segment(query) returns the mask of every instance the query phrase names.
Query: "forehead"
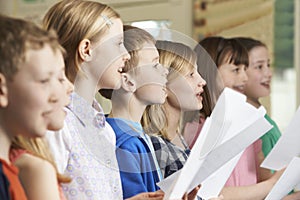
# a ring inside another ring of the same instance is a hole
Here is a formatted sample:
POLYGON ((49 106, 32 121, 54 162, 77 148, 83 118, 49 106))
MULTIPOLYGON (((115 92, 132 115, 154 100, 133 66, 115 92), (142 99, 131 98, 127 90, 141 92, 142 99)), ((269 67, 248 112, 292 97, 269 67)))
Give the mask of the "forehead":
POLYGON ((30 72, 54 72, 58 70, 61 70, 62 67, 64 67, 64 62, 62 52, 58 49, 52 49, 49 44, 45 44, 41 49, 28 49, 25 55, 25 61, 22 66, 21 66, 19 71, 23 71, 22 70, 30 72))
POLYGON ((263 46, 258 46, 260 47, 256 47, 252 49, 249 53, 250 57, 264 57, 268 56, 268 52, 267 48, 263 46))
POLYGON ((157 49, 154 44, 149 42, 150 43, 144 43, 143 47, 138 51, 139 61, 140 62, 151 62, 158 61, 159 58, 159 54, 157 49))
MULTIPOLYGON (((112 39, 113 40, 115 40, 123 38, 123 24, 121 20, 122 19, 116 18, 115 19, 111 19, 112 24, 101 38, 100 41, 104 41, 112 39)), ((99 18, 99 20, 104 20, 101 18, 99 18)))

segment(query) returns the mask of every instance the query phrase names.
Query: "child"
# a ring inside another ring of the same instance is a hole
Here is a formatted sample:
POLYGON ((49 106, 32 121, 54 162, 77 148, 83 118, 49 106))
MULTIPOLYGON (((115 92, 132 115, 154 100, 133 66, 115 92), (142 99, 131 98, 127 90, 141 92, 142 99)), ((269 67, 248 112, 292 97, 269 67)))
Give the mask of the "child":
MULTIPOLYGON (((131 57, 130 61, 126 62, 125 66, 122 73, 122 85, 120 89, 113 91, 111 98, 112 106, 112 110, 107 121, 115 131, 116 137, 117 150, 116 152, 121 176, 124 199, 130 197, 142 192, 152 192, 158 190, 156 184, 161 178, 159 177, 160 171, 157 171, 155 164, 156 159, 150 139, 143 131, 140 122, 143 112, 148 104, 160 104, 165 101, 166 93, 165 85, 167 81, 166 77, 168 73, 167 69, 160 65, 158 52, 155 46, 155 40, 149 33, 139 28, 128 26, 124 26, 124 43, 126 48, 129 52, 131 57)), ((111 96, 102 92, 103 96, 109 97, 111 96)))
MULTIPOLYGON (((227 182, 221 193, 227 198, 232 199, 263 199, 268 193, 281 175, 281 173, 279 173, 265 181, 259 182, 260 178, 256 175, 259 174, 259 163, 261 162, 258 158, 261 151, 261 142, 259 140, 246 148, 239 161, 227 182)), ((246 73, 246 69, 248 66, 248 55, 246 49, 235 39, 230 39, 209 37, 199 43, 211 56, 212 59, 217 67, 225 87, 231 88, 243 93, 245 89, 248 78, 246 73)), ((220 81, 219 79, 214 81, 220 81)))
POLYGON ((21 135, 25 137, 39 137, 44 136, 49 125, 49 118, 55 112, 63 112, 63 106, 56 108, 56 103, 63 91, 57 78, 64 66, 62 56, 61 48, 53 32, 48 32, 41 29, 32 23, 19 19, 9 18, 11 17, 0 16, 0 21, 1 29, 0 33, 1 41, 0 56, 1 60, 0 71, 0 93, 1 113, 0 111, 1 123, 1 132, 1 158, 2 168, 4 173, 0 177, 6 177, 5 184, 1 184, 1 192, 5 186, 10 190, 5 192, 6 197, 2 199, 27 199, 18 178, 18 170, 9 162, 9 149, 13 138, 21 135))
MULTIPOLYGON (((65 199, 60 183, 69 183, 71 178, 65 177, 58 173, 51 154, 46 143, 43 138, 29 138, 21 136, 16 136, 13 141, 10 153, 10 160, 17 166, 20 171, 19 176, 28 198, 34 200, 45 199, 53 200, 58 199, 62 200, 65 199)), ((60 65, 52 67, 59 67, 60 69, 56 80, 61 84, 62 88, 55 88, 58 90, 66 91, 60 95, 55 104, 55 107, 49 116, 49 121, 48 130, 58 130, 62 128, 66 113, 62 108, 68 105, 70 101, 69 96, 73 89, 73 86, 65 76, 64 67, 62 69, 61 66, 64 66, 61 54, 57 53, 57 59, 60 59, 60 65)), ((62 50, 61 46, 59 50, 62 50)))
MULTIPOLYGON (((64 128, 60 132, 47 134, 54 157, 58 166, 58 170, 64 174, 70 176, 73 180, 70 184, 62 186, 67 199, 123 199, 121 185, 120 176, 115 151, 116 139, 113 131, 109 124, 105 122, 105 117, 101 107, 94 99, 96 93, 100 88, 115 89, 121 88, 121 73, 125 63, 130 57, 123 44, 123 25, 119 15, 112 9, 106 5, 91 1, 75 0, 73 1, 61 1, 51 7, 44 18, 43 22, 46 29, 53 29, 57 31, 60 42, 69 54, 65 60, 67 77, 74 83, 74 92, 71 96, 71 103, 68 107, 67 111, 67 115, 64 128)), ((133 198, 137 199, 145 197, 145 193, 133 198)), ((158 198, 154 195, 150 194, 149 197, 158 198)))
MULTIPOLYGON (((249 57, 249 66, 246 72, 248 77, 248 81, 245 88, 245 94, 247 97, 247 101, 251 104, 257 108, 261 106, 261 103, 259 102, 259 98, 264 97, 270 95, 270 86, 272 77, 272 73, 270 67, 270 60, 268 50, 265 44, 260 41, 250 38, 237 38, 240 43, 247 49, 249 57)), ((281 133, 276 123, 266 114, 265 117, 273 126, 273 128, 261 137, 262 143, 262 150, 265 158, 267 156, 276 143, 280 137, 281 133)))
MULTIPOLYGON (((194 110, 200 110, 202 107, 202 96, 203 88, 206 84, 205 80, 200 75, 197 71, 196 64, 196 54, 187 46, 183 44, 169 41, 157 41, 156 46, 159 52, 160 61, 164 66, 168 68, 170 72, 168 76, 167 91, 167 98, 164 104, 160 105, 152 105, 147 108, 143 116, 143 125, 148 134, 152 134, 151 138, 160 167, 164 176, 167 177, 182 168, 187 158, 188 149, 180 132, 180 119, 183 112, 194 110), (153 134, 160 136, 158 137, 153 136, 153 134)), ((217 199, 221 199, 224 197, 214 198, 217 199)))
POLYGON ((154 134, 159 135, 161 139, 153 137, 151 138, 154 145, 160 166, 164 177, 168 177, 168 176, 182 168, 187 158, 187 154, 189 150, 179 131, 180 118, 182 111, 202 109, 202 99, 201 94, 203 91, 203 86, 206 84, 199 74, 196 70, 196 54, 188 47, 182 44, 166 41, 158 41, 156 45, 160 55, 160 62, 165 66, 169 68, 170 72, 168 76, 168 93, 166 101, 163 105, 154 105, 147 108, 143 117, 143 124, 144 128, 148 134, 154 134), (167 158, 164 156, 168 154, 167 158))

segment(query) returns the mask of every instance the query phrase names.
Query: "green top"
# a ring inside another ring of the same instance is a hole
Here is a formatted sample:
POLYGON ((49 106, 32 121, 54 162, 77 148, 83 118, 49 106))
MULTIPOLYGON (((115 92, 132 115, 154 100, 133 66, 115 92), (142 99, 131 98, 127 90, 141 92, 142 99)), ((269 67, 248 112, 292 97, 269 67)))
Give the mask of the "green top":
POLYGON ((265 158, 268 155, 279 139, 281 135, 281 133, 276 123, 266 114, 265 117, 268 121, 270 123, 273 125, 273 128, 271 129, 261 137, 262 143, 262 150, 264 154, 265 158))

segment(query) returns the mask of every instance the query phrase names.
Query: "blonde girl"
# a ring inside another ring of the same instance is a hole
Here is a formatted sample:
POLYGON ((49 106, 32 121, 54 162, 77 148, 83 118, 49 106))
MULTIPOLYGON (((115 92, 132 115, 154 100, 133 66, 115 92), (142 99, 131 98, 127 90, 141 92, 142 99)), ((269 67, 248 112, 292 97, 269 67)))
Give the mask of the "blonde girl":
MULTIPOLYGON (((101 107, 94 98, 95 94, 101 89, 105 88, 110 89, 119 89, 121 85, 121 73, 125 65, 125 61, 131 59, 123 43, 123 24, 118 13, 108 6, 98 2, 79 0, 66 0, 57 3, 49 9, 43 20, 44 27, 47 29, 52 29, 56 30, 59 37, 59 41, 69 54, 65 60, 66 66, 66 75, 74 85, 74 92, 71 96, 71 104, 68 106, 64 129, 56 133, 49 132, 47 135, 59 171, 71 177, 73 181, 69 184, 63 186, 64 193, 68 199, 123 199, 119 170, 115 152, 116 144, 116 138, 112 129, 109 124, 105 122, 105 117, 101 107)), ((144 198, 163 198, 151 193, 143 193, 132 198, 135 199, 144 198)))
POLYGON ((164 177, 167 177, 181 168, 185 162, 189 149, 180 132, 180 128, 179 126, 182 112, 190 110, 200 110, 202 107, 202 96, 203 88, 206 83, 201 77, 197 71, 196 64, 196 55, 188 46, 178 43, 167 41, 157 41, 156 46, 159 52, 161 64, 170 69, 169 70, 167 89, 167 95, 166 102, 161 105, 153 105, 147 108, 144 114, 142 123, 145 130, 149 135, 154 134, 160 136, 162 140, 160 140, 154 137, 152 139, 162 171, 164 177), (168 157, 173 159, 163 158, 163 153, 160 153, 162 149, 169 150, 171 151, 167 151, 168 157), (167 149, 163 147, 163 143, 167 144, 168 148, 167 149))

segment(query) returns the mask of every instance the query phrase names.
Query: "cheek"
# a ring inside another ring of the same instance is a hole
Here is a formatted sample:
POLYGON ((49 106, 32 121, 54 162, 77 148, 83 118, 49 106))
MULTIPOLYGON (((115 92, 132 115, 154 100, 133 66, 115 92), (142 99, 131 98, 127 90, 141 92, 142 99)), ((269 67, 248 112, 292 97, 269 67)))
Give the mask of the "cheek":
POLYGON ((230 77, 229 74, 226 76, 222 76, 224 85, 224 87, 227 87, 232 88, 234 84, 235 78, 236 77, 230 77))

